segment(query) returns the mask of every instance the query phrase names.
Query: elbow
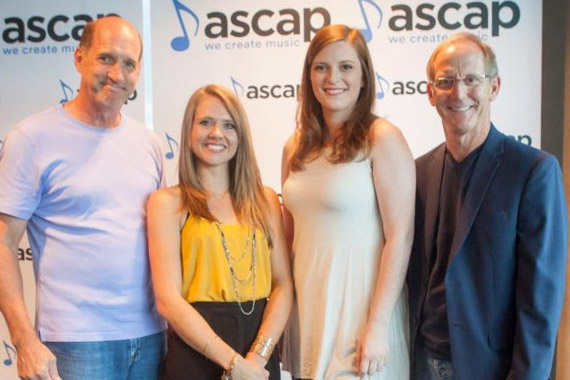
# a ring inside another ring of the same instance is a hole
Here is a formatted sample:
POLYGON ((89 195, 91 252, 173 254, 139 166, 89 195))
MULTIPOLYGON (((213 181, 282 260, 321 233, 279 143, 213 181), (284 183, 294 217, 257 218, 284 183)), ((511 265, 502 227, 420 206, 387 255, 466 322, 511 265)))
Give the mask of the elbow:
POLYGON ((157 303, 156 301, 157 309, 158 313, 164 318, 167 319, 167 311, 168 309, 164 302, 160 302, 160 301, 157 297, 157 303))
POLYGON ((288 315, 291 309, 294 295, 293 286, 291 279, 289 278, 288 280, 284 280, 276 282, 273 287, 270 297, 275 297, 279 299, 279 303, 281 307, 281 311, 288 315))
POLYGON ((170 322, 170 313, 173 309, 173 302, 170 298, 165 296, 158 293, 154 293, 156 294, 156 304, 158 313, 165 319, 170 322))
POLYGON ((160 298, 157 297, 156 304, 158 313, 164 318, 167 320, 168 320, 168 314, 167 316, 168 311, 168 308, 165 302, 161 302, 160 298))
POLYGON ((288 312, 290 311, 293 301, 293 293, 294 293, 292 281, 290 281, 285 284, 284 285, 284 289, 283 291, 285 295, 284 298, 286 299, 287 311, 288 312))

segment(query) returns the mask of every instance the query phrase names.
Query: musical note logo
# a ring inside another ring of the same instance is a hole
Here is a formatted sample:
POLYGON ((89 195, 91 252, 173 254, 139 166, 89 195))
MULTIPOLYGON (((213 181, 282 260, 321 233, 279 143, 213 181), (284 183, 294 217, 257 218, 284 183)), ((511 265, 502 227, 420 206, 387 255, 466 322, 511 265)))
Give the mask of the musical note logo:
POLYGON ((376 98, 379 99, 383 99, 390 88, 390 85, 387 79, 382 76, 377 72, 376 73, 377 82, 378 86, 378 90, 376 93, 376 98))
POLYGON ((188 49, 190 45, 190 39, 183 20, 182 17, 182 12, 185 12, 191 16, 194 20, 196 24, 196 28, 194 34, 195 37, 198 33, 199 25, 199 19, 197 15, 189 8, 185 5, 179 0, 172 0, 176 13, 183 35, 173 38, 171 42, 171 46, 173 50, 178 51, 184 51, 188 49))
POLYGON ((16 353, 16 350, 5 341, 3 339, 4 348, 6 352, 7 357, 3 362, 4 366, 10 366, 13 364, 13 360, 10 352, 11 351, 15 357, 16 353))
POLYGON ((243 96, 245 90, 242 84, 236 80, 232 77, 230 77, 233 89, 236 95, 236 96, 240 97, 243 96))
POLYGON ((174 158, 175 154, 179 150, 179 146, 178 142, 167 133, 165 133, 167 142, 169 147, 170 151, 165 154, 165 157, 170 160, 174 158))
POLYGON ((378 13, 379 17, 378 22, 376 29, 380 28, 383 16, 382 10, 378 4, 371 0, 358 0, 358 2, 366 27, 365 29, 359 29, 359 33, 360 32, 364 38, 366 42, 371 42, 373 35, 368 16, 366 12, 364 7, 364 3, 367 3, 375 8, 378 13))
POLYGON ((73 98, 74 94, 73 89, 68 85, 60 79, 60 85, 64 96, 65 97, 60 100, 60 104, 64 104, 66 103, 73 98))

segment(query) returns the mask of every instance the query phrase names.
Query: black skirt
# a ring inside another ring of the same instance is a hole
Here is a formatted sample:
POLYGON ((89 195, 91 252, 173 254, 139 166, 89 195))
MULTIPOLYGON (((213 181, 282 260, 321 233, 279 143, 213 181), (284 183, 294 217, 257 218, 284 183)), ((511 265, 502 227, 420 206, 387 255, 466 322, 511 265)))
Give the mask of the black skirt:
MULTIPOLYGON (((240 310, 237 302, 196 302, 191 304, 196 310, 209 324, 219 337, 245 358, 258 332, 267 300, 261 299, 255 302, 255 311, 247 317, 240 310)), ((170 330, 168 337, 168 349, 165 361, 165 367, 162 380, 217 380, 221 378, 224 369, 187 345, 174 331, 170 330)), ((265 368, 270 372, 269 380, 280 380, 280 367, 276 349, 274 350, 265 368)), ((250 310, 252 302, 246 302, 241 304, 244 310, 250 310)))

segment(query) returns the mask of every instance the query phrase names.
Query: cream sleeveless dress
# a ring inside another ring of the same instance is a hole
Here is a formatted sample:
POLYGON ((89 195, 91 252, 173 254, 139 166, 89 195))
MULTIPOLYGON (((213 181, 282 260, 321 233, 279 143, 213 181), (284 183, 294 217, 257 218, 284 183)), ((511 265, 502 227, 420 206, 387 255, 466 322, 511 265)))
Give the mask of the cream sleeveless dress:
POLYGON ((371 163, 368 159, 339 164, 332 164, 322 156, 306 164, 304 170, 290 173, 283 187, 283 201, 294 218, 293 270, 296 297, 289 322, 284 335, 284 350, 283 355, 284 369, 290 371, 295 378, 326 379, 358 379, 389 380, 409 379, 409 356, 407 310, 407 300, 404 290, 396 303, 391 323, 389 338, 390 353, 386 369, 372 376, 360 376, 352 370, 357 341, 366 322, 379 271, 381 254, 385 241, 373 183, 371 163))

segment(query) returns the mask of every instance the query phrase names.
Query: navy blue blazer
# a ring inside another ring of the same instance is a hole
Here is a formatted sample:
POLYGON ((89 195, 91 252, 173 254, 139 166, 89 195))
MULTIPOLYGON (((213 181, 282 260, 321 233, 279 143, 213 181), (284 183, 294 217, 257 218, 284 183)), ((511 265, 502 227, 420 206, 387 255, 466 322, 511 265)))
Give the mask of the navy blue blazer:
MULTIPOLYGON (((520 143, 498 131, 492 126, 477 161, 458 221, 452 244, 451 255, 445 278, 445 286, 452 361, 455 378, 462 380, 526 379, 531 380, 548 379, 551 369, 557 331, 563 303, 568 235, 568 221, 560 166, 552 155, 520 143)), ((417 346, 416 342, 422 306, 425 300, 431 259, 434 249, 438 216, 438 205, 445 149, 444 143, 416 160, 417 187, 415 235, 408 275, 412 356, 417 346)))

